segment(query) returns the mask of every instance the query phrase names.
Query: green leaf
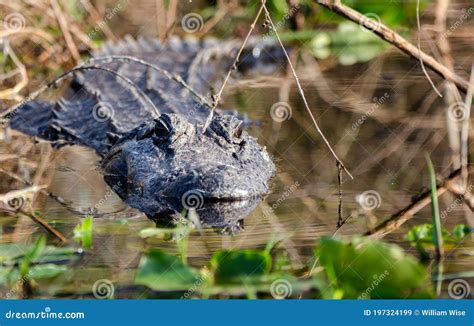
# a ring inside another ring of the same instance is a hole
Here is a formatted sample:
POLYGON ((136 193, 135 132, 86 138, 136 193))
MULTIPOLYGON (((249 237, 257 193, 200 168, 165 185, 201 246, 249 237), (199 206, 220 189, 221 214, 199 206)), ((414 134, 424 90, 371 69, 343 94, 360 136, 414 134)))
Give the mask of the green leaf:
POLYGON ((88 249, 92 247, 92 236, 93 218, 92 216, 88 216, 82 220, 74 229, 74 239, 77 241, 81 243, 84 248, 88 249))
POLYGON ((289 11, 289 7, 286 0, 269 0, 267 4, 269 7, 271 12, 276 18, 281 19, 289 11))
POLYGON ((83 249, 71 248, 63 248, 51 246, 47 246, 43 252, 41 256, 34 260, 34 263, 41 264, 54 262, 61 261, 69 261, 77 258, 83 253, 83 249))
POLYGON ((174 229, 168 229, 152 227, 150 228, 145 228, 141 230, 140 229, 139 235, 141 238, 145 238, 156 237, 164 240, 168 240, 172 239, 173 235, 174 229))
MULTIPOLYGON (((423 259, 428 259, 430 256, 427 250, 434 248, 433 233, 433 224, 423 224, 414 226, 403 238, 411 243, 409 244, 417 248, 421 255, 423 259)), ((454 227, 451 236, 445 228, 442 228, 443 248, 448 249, 452 248, 468 234, 471 232, 471 229, 463 224, 459 224, 454 227)))
POLYGON ((27 248, 23 258, 20 263, 19 268, 21 275, 25 275, 28 274, 29 267, 31 262, 39 257, 42 253, 46 247, 46 239, 44 235, 40 236, 32 247, 27 248))
POLYGON ((33 267, 30 268, 30 276, 35 279, 46 279, 53 278, 67 271, 68 267, 63 265, 51 264, 46 264, 42 265, 37 265, 33 267))
POLYGON ((150 288, 154 290, 187 290, 194 284, 199 281, 201 277, 199 272, 187 266, 177 257, 170 255, 159 249, 150 249, 141 259, 135 280, 136 284, 148 286, 150 288))
MULTIPOLYGON (((68 267, 64 265, 50 264, 44 264, 40 265, 35 265, 30 267, 27 274, 22 276, 26 279, 32 278, 36 280, 45 279, 50 279, 55 277, 67 271, 68 267)), ((22 275, 16 270, 12 270, 9 275, 9 280, 19 280, 22 275)))
MULTIPOLYGON (((429 244, 433 244, 433 224, 421 224, 415 226, 406 234, 404 239, 408 241, 412 242, 412 244, 418 243, 429 244)), ((442 228, 442 234, 443 242, 453 242, 453 240, 450 236, 448 232, 445 228, 442 228)))
POLYGON ((23 257, 23 255, 26 249, 24 244, 18 244, 20 245, 12 244, 0 244, 0 263, 7 263, 13 260, 17 257, 23 257))
POLYGON ((37 240, 32 247, 28 248, 25 254, 24 260, 25 259, 31 262, 32 261, 38 258, 42 254, 46 247, 46 237, 42 235, 37 240))
POLYGON ((0 266, 0 285, 6 284, 8 280, 11 269, 7 268, 0 266))
POLYGON ((36 279, 45 279, 52 278, 66 271, 68 267, 64 265, 58 265, 50 262, 67 261, 75 258, 80 251, 73 248, 59 248, 51 246, 46 246, 46 238, 41 235, 34 244, 0 244, 0 263, 4 266, 0 268, 0 284, 18 280, 31 278, 36 279))
POLYGON ((452 235, 454 239, 458 241, 462 239, 469 234, 472 233, 472 228, 463 224, 458 224, 453 228, 452 235))
MULTIPOLYGON (((11 266, 20 263, 25 257, 27 252, 32 250, 34 245, 16 244, 0 244, 0 263, 1 263, 7 266, 11 266)), ((61 248, 50 246, 46 246, 40 255, 32 260, 32 262, 37 263, 45 263, 63 260, 70 260, 76 257, 76 256, 81 252, 74 248, 61 248)))
POLYGON ((325 272, 329 284, 323 289, 332 289, 332 293, 342 298, 422 298, 433 297, 428 274, 423 266, 413 257, 405 254, 399 246, 365 238, 356 238, 348 242, 331 238, 322 238, 315 252, 325 272))
POLYGON ((338 25, 337 31, 323 32, 317 32, 311 41, 310 46, 315 56, 320 59, 325 59, 331 54, 337 55, 339 62, 343 65, 351 65, 360 62, 366 62, 371 60, 385 50, 386 44, 372 33, 363 29, 357 24, 350 22, 344 22, 338 25))
POLYGON ((432 242, 433 228, 432 224, 420 224, 422 225, 417 225, 413 227, 412 228, 405 236, 405 240, 415 243, 420 242, 432 242))
POLYGON ((271 257, 268 252, 262 252, 248 249, 235 251, 226 250, 217 252, 213 255, 210 262, 211 268, 214 272, 214 276, 216 284, 235 283, 241 283, 244 281, 258 280, 259 276, 269 273, 271 267, 272 261, 271 257))

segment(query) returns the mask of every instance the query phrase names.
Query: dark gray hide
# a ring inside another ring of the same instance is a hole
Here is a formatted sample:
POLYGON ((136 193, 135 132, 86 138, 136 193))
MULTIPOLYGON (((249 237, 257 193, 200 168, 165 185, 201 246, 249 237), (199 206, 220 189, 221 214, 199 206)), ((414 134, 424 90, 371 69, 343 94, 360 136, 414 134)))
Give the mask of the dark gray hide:
MULTIPOLYGON (((161 117, 132 89, 126 86, 124 81, 104 71, 90 71, 78 73, 72 81, 64 95, 56 102, 29 101, 9 115, 10 126, 27 134, 51 141, 53 145, 76 144, 93 148, 102 158, 100 164, 106 181, 129 206, 139 209, 155 220, 166 220, 168 216, 185 208, 195 208, 205 225, 223 227, 243 218, 253 209, 260 198, 269 191, 269 180, 274 175, 275 167, 266 151, 243 128, 242 120, 236 114, 216 113, 207 129, 203 132, 203 125, 209 114, 209 107, 203 104, 181 85, 156 71, 135 63, 112 62, 104 65, 133 81, 151 100, 160 111, 161 117)), ((142 59, 180 76, 198 92, 206 96, 218 90, 226 73, 231 66, 242 41, 225 42, 170 39, 166 46, 155 41, 135 40, 128 38, 116 44, 107 44, 94 56, 127 55, 142 59)), ((245 48, 234 76, 272 72, 284 63, 283 52, 272 43, 254 39, 245 48)))

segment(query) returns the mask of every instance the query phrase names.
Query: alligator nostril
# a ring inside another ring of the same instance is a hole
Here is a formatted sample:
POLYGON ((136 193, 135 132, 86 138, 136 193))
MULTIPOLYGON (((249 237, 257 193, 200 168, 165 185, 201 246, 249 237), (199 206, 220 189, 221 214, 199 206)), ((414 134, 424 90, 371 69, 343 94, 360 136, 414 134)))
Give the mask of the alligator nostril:
POLYGON ((157 121, 156 126, 155 124, 154 132, 157 137, 165 137, 169 134, 169 130, 167 126, 163 123, 161 121, 157 121))
POLYGON ((234 133, 234 137, 239 139, 240 138, 241 138, 243 130, 241 123, 235 130, 234 133))

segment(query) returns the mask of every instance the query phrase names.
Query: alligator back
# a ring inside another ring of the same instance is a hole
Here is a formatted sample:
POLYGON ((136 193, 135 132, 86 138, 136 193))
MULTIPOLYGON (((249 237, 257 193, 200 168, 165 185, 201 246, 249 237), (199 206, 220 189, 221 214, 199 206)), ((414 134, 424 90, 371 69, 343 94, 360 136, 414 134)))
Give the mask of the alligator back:
MULTIPOLYGON (((105 154, 116 139, 143 123, 158 118, 160 113, 176 113, 184 116, 193 124, 202 123, 209 113, 209 108, 178 83, 158 71, 134 62, 114 62, 99 65, 114 71, 133 82, 142 92, 132 87, 122 78, 103 70, 90 70, 77 73, 64 94, 57 102, 32 101, 26 103, 9 115, 11 127, 27 134, 48 140, 59 146, 65 144, 78 144, 93 148, 101 155, 105 154), (144 93, 159 111, 158 113, 144 100, 140 93, 144 93)), ((214 40, 199 41, 194 39, 182 40, 172 37, 166 45, 151 40, 126 38, 118 43, 107 43, 93 56, 98 57, 117 55, 133 56, 148 62, 168 71, 184 80, 197 92, 206 96, 213 94, 220 85, 226 73, 231 67, 242 41, 219 42, 214 40)), ((251 40, 243 51, 236 73, 263 73, 274 70, 284 62, 283 52, 275 44, 258 40, 251 40)))

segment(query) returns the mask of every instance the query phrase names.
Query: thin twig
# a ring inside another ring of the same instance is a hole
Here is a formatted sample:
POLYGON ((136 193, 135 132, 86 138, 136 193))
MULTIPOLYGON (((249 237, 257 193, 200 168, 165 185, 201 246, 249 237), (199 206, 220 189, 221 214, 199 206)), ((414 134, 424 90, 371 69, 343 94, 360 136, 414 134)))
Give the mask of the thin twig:
POLYGON ((16 96, 28 83, 28 75, 25 67, 23 63, 19 59, 16 55, 12 48, 11 48, 7 42, 8 47, 6 45, 7 52, 12 61, 15 65, 20 73, 22 79, 17 83, 16 83, 14 87, 4 90, 0 90, 0 99, 10 98, 16 96))
POLYGON ((151 68, 156 71, 162 74, 169 79, 174 81, 181 85, 182 87, 186 88, 189 92, 200 100, 201 104, 208 106, 210 109, 213 106, 200 94, 196 91, 188 84, 178 75, 174 75, 170 72, 156 65, 150 63, 144 60, 134 57, 130 56, 126 56, 112 55, 113 56, 95 57, 90 59, 86 62, 92 63, 96 62, 109 63, 113 61, 126 62, 134 62, 145 66, 151 68))
POLYGON ((55 14, 57 20, 62 32, 67 45, 69 50, 77 64, 81 60, 79 52, 75 44, 71 34, 69 30, 68 24, 65 18, 59 5, 56 0, 51 0, 51 5, 55 14))
POLYGON ((54 87, 63 80, 68 77, 75 74, 80 71, 100 70, 112 74, 126 82, 132 89, 136 90, 141 97, 141 99, 148 103, 158 116, 161 116, 159 111, 149 97, 132 81, 126 77, 117 72, 110 69, 96 66, 90 66, 80 65, 62 74, 56 78, 52 81, 41 87, 37 90, 31 93, 22 101, 5 112, 0 116, 5 117, 11 113, 22 107, 27 103, 34 100, 42 93, 48 89, 54 87))
POLYGON ((265 0, 263 0, 260 8, 252 24, 250 29, 247 34, 236 56, 232 65, 227 74, 221 87, 219 91, 216 95, 215 100, 213 107, 214 110, 217 106, 221 98, 224 89, 228 81, 233 70, 235 70, 236 66, 238 63, 240 59, 240 57, 252 33, 255 28, 257 22, 261 15, 261 14, 265 7, 265 0))
POLYGON ((166 11, 165 4, 163 0, 155 0, 156 14, 156 19, 158 34, 158 38, 163 42, 165 41, 166 35, 167 26, 166 19, 166 11))
MULTIPOLYGON (((319 257, 317 257, 312 265, 311 269, 310 270, 306 275, 306 279, 307 278, 311 277, 315 270, 319 261, 319 257)), ((331 238, 335 239, 344 224, 353 216, 351 215, 350 215, 345 219, 344 219, 340 227, 336 229, 336 231, 332 234, 331 238)))
MULTIPOLYGON (((451 54, 451 49, 447 35, 447 30, 446 26, 447 20, 447 12, 449 8, 450 0, 438 0, 436 5, 435 14, 435 27, 438 34, 436 41, 437 48, 436 47, 432 48, 434 49, 435 58, 439 60, 450 70, 454 70, 453 61, 451 54), (437 49, 440 51, 438 55, 437 55, 437 49)), ((450 117, 451 113, 446 109, 446 122, 449 146, 451 147, 451 154, 452 168, 457 169, 461 167, 461 139, 459 135, 459 123, 450 117)), ((462 98, 460 93, 455 84, 447 80, 445 88, 445 102, 448 108, 454 107, 458 103, 462 102, 462 98)))
POLYGON ((328 0, 315 0, 313 1, 346 18, 363 26, 377 35, 384 40, 388 42, 413 58, 420 60, 421 59, 426 65, 428 67, 440 75, 445 79, 453 82, 462 90, 466 93, 469 86, 469 82, 459 76, 445 66, 436 61, 433 57, 421 51, 419 52, 416 46, 413 45, 407 41, 401 36, 382 23, 372 21, 357 11, 336 1, 328 0))
POLYGON ((462 199, 463 201, 471 211, 472 212, 474 212, 474 196, 471 194, 472 186, 471 187, 467 189, 463 187, 460 187, 458 184, 450 183, 447 186, 447 190, 453 195, 462 199))
POLYGON ((245 46, 248 42, 248 41, 256 26, 256 24, 262 13, 265 6, 265 0, 262 0, 262 4, 242 44, 235 58, 233 63, 230 68, 218 92, 216 95, 213 95, 213 102, 211 111, 205 123, 203 128, 203 132, 206 130, 212 120, 214 111, 218 105, 222 95, 224 89, 227 84, 233 69, 234 71, 239 60, 245 46))
POLYGON ((75 25, 70 25, 71 31, 78 39, 80 41, 91 50, 95 50, 99 48, 99 46, 87 35, 78 27, 75 25))
POLYGON ((176 0, 170 0, 169 3, 166 16, 166 32, 165 34, 166 38, 167 38, 171 31, 174 25, 176 19, 177 7, 178 1, 176 0))
POLYGON ((6 208, 1 209, 11 213, 20 213, 29 217, 34 221, 42 226, 49 232, 60 239, 63 243, 67 241, 65 237, 58 231, 38 215, 29 213, 22 209, 25 203, 28 196, 25 194, 31 193, 35 193, 41 190, 41 187, 37 186, 32 186, 27 188, 19 190, 13 191, 8 192, 10 193, 0 195, 0 202, 6 203, 6 208), (15 200, 15 199, 20 201, 18 207, 14 207, 9 205, 10 201, 15 200))
POLYGON ((338 206, 338 221, 336 226, 336 230, 340 228, 341 227, 343 223, 342 212, 342 201, 343 197, 342 190, 342 168, 338 161, 336 164, 338 173, 338 197, 339 201, 338 206))
POLYGON ((39 224, 44 228, 50 233, 56 237, 64 243, 68 242, 64 235, 53 227, 39 215, 31 214, 21 209, 18 212, 30 218, 34 221, 39 224))
POLYGON ((205 35, 224 18, 228 15, 229 15, 229 11, 235 7, 235 3, 231 2, 227 3, 223 0, 219 0, 216 5, 217 9, 217 10, 212 16, 209 20, 206 21, 200 33, 204 35, 205 35))
POLYGON ((277 31, 270 14, 266 6, 265 1, 261 1, 265 12, 266 19, 275 33, 275 35, 286 57, 289 66, 294 78, 297 85, 298 90, 300 94, 306 109, 310 116, 317 131, 329 149, 336 161, 352 180, 353 177, 339 158, 324 135, 310 109, 302 87, 293 65, 277 31))
POLYGON ((432 87, 438 95, 438 96, 442 98, 443 97, 441 93, 439 91, 434 84, 425 68, 423 60, 421 56, 421 28, 420 17, 419 12, 420 0, 417 0, 416 9, 417 29, 418 27, 417 39, 417 43, 419 59, 422 70, 432 87))
POLYGON ((453 60, 451 56, 451 49, 447 35, 447 30, 446 26, 447 18, 447 13, 449 8, 450 0, 438 0, 436 5, 435 14, 435 26, 437 33, 437 38, 436 42, 442 57, 442 61, 451 71, 453 68, 453 60))
MULTIPOLYGON (((24 184, 25 185, 30 187, 34 184, 24 179, 18 175, 8 171, 0 167, 0 173, 6 174, 7 175, 13 179, 24 184)), ((51 198, 55 200, 62 205, 67 206, 69 205, 67 201, 61 197, 54 194, 45 190, 40 187, 39 190, 40 193, 51 198)))
MULTIPOLYGON (((366 232, 364 235, 369 236, 369 235, 378 238, 382 237, 391 232, 399 228, 404 223, 411 218, 422 209, 431 202, 431 190, 429 189, 420 194, 415 201, 410 204, 381 223, 373 229, 366 232)), ((447 191, 448 187, 458 179, 461 173, 460 168, 450 174, 447 178, 442 181, 437 188, 437 193, 438 197, 447 191)))
POLYGON ((144 91, 139 88, 133 81, 119 73, 113 70, 106 68, 95 66, 89 66, 82 64, 74 68, 58 77, 57 82, 58 82, 63 78, 67 77, 74 74, 75 72, 83 70, 100 70, 111 74, 124 81, 133 89, 137 91, 140 96, 155 112, 160 117, 160 112, 153 102, 144 91))
POLYGON ((55 41, 53 37, 48 33, 38 28, 28 27, 26 27, 19 30, 12 29, 2 30, 0 32, 0 39, 7 38, 8 38, 15 35, 25 35, 29 37, 31 37, 32 34, 45 40, 50 44, 54 44, 55 41))
MULTIPOLYGON (((466 112, 462 112, 464 120, 462 121, 461 134, 461 168, 462 172, 461 174, 463 182, 464 189, 467 189, 468 179, 468 166, 469 146, 468 142, 469 134, 470 118, 471 110, 473 95, 473 87, 469 87, 465 100, 464 108, 466 112)), ((470 83, 474 83, 474 61, 471 68, 470 83)))
POLYGON ((115 41, 118 40, 107 24, 102 24, 102 19, 100 14, 90 1, 91 0, 80 0, 80 1, 85 10, 88 11, 91 17, 95 24, 99 25, 100 24, 101 29, 107 37, 107 38, 115 41))

